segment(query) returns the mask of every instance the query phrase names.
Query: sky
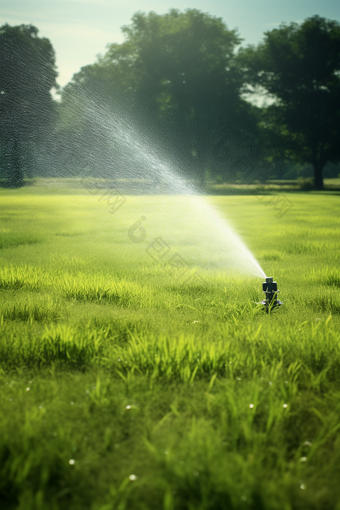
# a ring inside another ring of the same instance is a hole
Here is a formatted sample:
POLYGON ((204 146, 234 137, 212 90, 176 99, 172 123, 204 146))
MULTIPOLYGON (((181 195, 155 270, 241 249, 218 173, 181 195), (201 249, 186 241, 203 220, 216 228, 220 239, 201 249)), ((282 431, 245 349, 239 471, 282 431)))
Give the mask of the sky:
POLYGON ((55 50, 59 75, 58 80, 59 85, 64 86, 81 67, 95 62, 97 54, 105 54, 107 43, 121 43, 124 39, 121 29, 122 25, 129 25, 133 14, 138 11, 147 12, 153 11, 159 14, 163 14, 173 7, 183 11, 191 7, 223 19, 229 29, 237 29, 240 36, 244 39, 243 45, 260 43, 264 32, 276 28, 283 22, 301 22, 305 19, 316 14, 326 18, 340 21, 340 0, 287 0, 279 2, 275 0, 118 0, 0 0, 0 26, 6 23, 10 25, 31 24, 39 28, 39 36, 49 38, 55 50))

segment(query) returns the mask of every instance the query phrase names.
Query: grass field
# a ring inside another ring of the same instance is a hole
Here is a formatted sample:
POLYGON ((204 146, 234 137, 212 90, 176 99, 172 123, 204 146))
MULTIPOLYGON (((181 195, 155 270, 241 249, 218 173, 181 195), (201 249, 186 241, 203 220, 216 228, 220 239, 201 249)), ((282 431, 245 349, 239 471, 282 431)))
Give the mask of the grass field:
POLYGON ((0 509, 185 510, 251 509, 255 510, 340 509, 340 196, 335 194, 290 194, 291 209, 281 217, 266 199, 252 196, 218 196, 206 198, 234 225, 267 274, 277 279, 284 306, 267 315, 256 303, 262 299, 262 278, 231 273, 197 248, 194 234, 181 210, 181 198, 162 196, 131 197, 112 215, 107 202, 87 192, 32 187, 0 192, 0 509), (187 274, 148 255, 147 246, 159 234, 187 263, 187 274), (128 232, 144 213, 147 217, 143 239, 134 242, 128 232), (149 215, 161 219, 149 227, 149 215))

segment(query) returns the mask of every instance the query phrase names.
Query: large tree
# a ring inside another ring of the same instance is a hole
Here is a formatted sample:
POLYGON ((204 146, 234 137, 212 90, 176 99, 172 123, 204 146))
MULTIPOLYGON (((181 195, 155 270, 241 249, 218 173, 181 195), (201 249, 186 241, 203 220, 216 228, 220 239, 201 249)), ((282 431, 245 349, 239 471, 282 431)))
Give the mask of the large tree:
POLYGON ((122 76, 118 67, 97 63, 82 67, 80 71, 74 75, 72 81, 63 88, 62 95, 62 102, 57 105, 58 116, 52 153, 55 157, 52 166, 57 165, 55 170, 61 174, 65 172, 78 174, 86 167, 98 176, 103 177, 112 177, 116 175, 119 164, 117 160, 117 147, 115 142, 118 138, 114 124, 118 111, 127 111, 131 105, 128 100, 122 109, 123 84, 127 77, 122 76))
POLYGON ((340 160, 340 26, 338 22, 324 19, 318 16, 314 16, 305 20, 301 25, 294 23, 281 25, 279 28, 265 33, 264 41, 256 47, 247 48, 241 52, 240 60, 246 73, 246 80, 248 84, 261 87, 270 94, 273 102, 270 106, 264 109, 263 127, 276 133, 287 156, 303 163, 311 163, 314 168, 314 179, 316 188, 323 189, 323 169, 327 161, 336 162, 340 160))
POLYGON ((133 16, 131 25, 122 28, 127 40, 121 44, 112 44, 105 55, 94 65, 82 69, 65 89, 62 102, 72 113, 75 97, 82 97, 82 105, 86 104, 85 97, 93 97, 113 110, 134 119, 141 129, 171 151, 188 173, 195 173, 202 181, 205 168, 210 165, 217 147, 224 150, 224 161, 226 157, 226 146, 230 147, 228 158, 236 162, 235 153, 246 142, 250 124, 251 110, 239 96, 243 78, 234 62, 235 49, 241 40, 235 30, 229 30, 222 20, 194 9, 183 12, 174 9, 163 15, 138 13, 133 16))
POLYGON ((56 79, 57 75, 54 50, 48 39, 38 37, 38 29, 32 25, 10 26, 6 24, 0 28, 0 151, 1 173, 6 179, 8 185, 13 187, 22 185, 25 173, 32 167, 35 156, 39 151, 39 145, 43 140, 52 127, 54 111, 51 89, 56 86, 56 79))

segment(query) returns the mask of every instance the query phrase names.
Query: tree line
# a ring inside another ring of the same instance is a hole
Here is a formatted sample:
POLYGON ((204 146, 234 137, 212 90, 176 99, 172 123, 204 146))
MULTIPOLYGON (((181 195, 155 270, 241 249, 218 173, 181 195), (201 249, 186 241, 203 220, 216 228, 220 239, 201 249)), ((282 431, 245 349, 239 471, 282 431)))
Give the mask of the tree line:
POLYGON ((124 124, 133 125, 136 133, 143 133, 164 157, 175 162, 185 177, 203 182, 207 174, 224 182, 236 178, 245 181, 282 177, 291 164, 309 164, 313 166, 315 188, 322 189, 325 164, 340 162, 340 23, 317 16, 310 17, 300 24, 285 24, 264 34, 263 41, 256 46, 240 47, 242 40, 236 30, 229 30, 221 19, 191 8, 183 12, 173 9, 164 15, 137 13, 132 17, 131 24, 122 28, 125 38, 123 43, 109 45, 104 56, 99 56, 96 63, 83 67, 60 92, 60 102, 52 99, 51 90, 58 87, 55 53, 49 39, 38 37, 38 28, 29 25, 13 26, 5 25, 0 28, 0 174, 4 186, 21 186, 25 178, 36 174, 53 175, 78 175, 85 169, 96 176, 114 178, 135 175, 143 177, 148 170, 128 152, 124 138, 124 124), (260 96, 267 100, 260 107, 252 99, 260 96))

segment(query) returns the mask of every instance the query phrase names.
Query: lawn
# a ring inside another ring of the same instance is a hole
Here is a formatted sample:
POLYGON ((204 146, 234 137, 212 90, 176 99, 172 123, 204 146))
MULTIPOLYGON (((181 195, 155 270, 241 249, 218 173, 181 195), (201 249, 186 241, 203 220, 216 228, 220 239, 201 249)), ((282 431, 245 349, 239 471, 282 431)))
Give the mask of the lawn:
POLYGON ((209 196, 205 198, 232 224, 268 276, 276 278, 284 305, 268 314, 260 306, 263 278, 251 271, 236 272, 224 251, 225 243, 197 220, 200 203, 193 197, 126 195, 125 200, 108 202, 102 192, 93 195, 91 190, 49 187, 45 184, 0 192, 0 497, 1 509, 182 510, 254 509, 259 510, 340 509, 340 195, 291 193, 282 196, 289 205, 284 215, 271 195, 209 196), (170 256, 178 257, 173 265, 170 256))

